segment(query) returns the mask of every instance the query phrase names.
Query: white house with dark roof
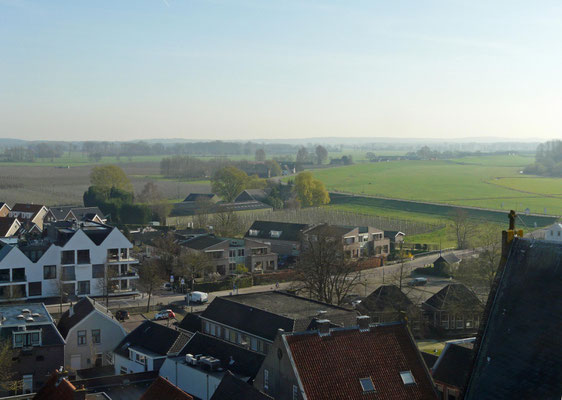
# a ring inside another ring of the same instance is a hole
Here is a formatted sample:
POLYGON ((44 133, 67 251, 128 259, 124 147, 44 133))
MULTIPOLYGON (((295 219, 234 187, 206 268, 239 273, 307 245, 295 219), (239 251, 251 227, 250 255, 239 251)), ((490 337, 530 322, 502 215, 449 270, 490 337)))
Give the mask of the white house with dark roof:
POLYGON ((49 224, 46 237, 38 239, 10 242, 0 242, 0 300, 35 299, 60 296, 62 291, 65 296, 103 295, 105 292, 104 277, 110 275, 113 283, 109 285, 110 294, 135 292, 138 277, 135 267, 139 262, 130 255, 132 244, 118 229, 107 225, 90 222, 77 225, 71 222, 49 224))
POLYGON ((104 306, 89 297, 85 296, 65 312, 58 321, 57 328, 66 341, 64 363, 65 369, 77 370, 114 364, 112 352, 119 343, 127 334, 122 326, 104 306))
POLYGON ((547 240, 562 243, 562 223, 554 223, 554 224, 544 229, 545 234, 543 239, 547 240))

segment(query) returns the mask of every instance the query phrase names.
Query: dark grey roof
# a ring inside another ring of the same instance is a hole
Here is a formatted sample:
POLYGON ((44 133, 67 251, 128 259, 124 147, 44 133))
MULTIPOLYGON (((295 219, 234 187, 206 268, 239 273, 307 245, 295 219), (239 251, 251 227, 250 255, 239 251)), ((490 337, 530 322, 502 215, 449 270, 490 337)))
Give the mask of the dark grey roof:
POLYGON ((78 221, 82 221, 92 219, 94 215, 98 215, 102 219, 104 215, 101 211, 97 206, 92 207, 70 206, 54 206, 50 208, 50 211, 53 215, 57 221, 64 220, 68 215, 71 212, 78 221))
POLYGON ((182 201, 187 202, 194 202, 198 200, 199 199, 209 199, 209 200, 215 197, 216 195, 212 193, 191 193, 182 201))
POLYGON ((228 370, 223 377, 220 384, 212 395, 211 400, 273 400, 273 398, 255 388, 249 384, 237 378, 231 373, 228 370))
POLYGON ((255 238, 290 241, 301 241, 301 232, 310 226, 307 224, 302 224, 281 222, 265 221, 255 221, 246 233, 244 237, 251 238, 255 238), (279 238, 272 238, 270 232, 272 231, 281 231, 281 234, 279 238), (249 235, 250 230, 257 231, 257 235, 249 235))
POLYGON ((436 355, 421 351, 420 353, 428 369, 434 368, 433 367, 434 365, 437 360, 438 360, 438 356, 436 355))
POLYGON ((447 285, 427 300, 424 303, 438 310, 447 310, 451 308, 460 307, 464 309, 472 309, 476 312, 483 306, 476 295, 464 285, 459 283, 454 283, 447 285))
POLYGON ((219 238, 213 235, 206 235, 204 236, 198 236, 188 240, 182 242, 181 245, 192 249, 199 250, 203 250, 215 245, 228 241, 227 239, 219 238))
POLYGON ((395 237, 399 234, 405 235, 403 232, 399 231, 386 231, 385 229, 384 233, 384 237, 391 239, 395 239, 395 237))
POLYGON ((357 228, 357 227, 337 225, 331 225, 324 224, 313 227, 305 232, 308 234, 311 233, 316 234, 332 236, 332 235, 336 236, 337 235, 342 236, 357 228))
POLYGON ((287 332, 308 330, 315 318, 329 319, 334 324, 340 326, 355 326, 357 312, 351 310, 293 295, 280 291, 272 291, 246 294, 226 297, 217 297, 202 314, 201 317, 216 321, 232 327, 264 338, 273 341, 280 327, 287 332))
POLYGON ((443 261, 451 265, 457 263, 461 261, 461 259, 456 256, 453 252, 448 252, 450 253, 445 253, 440 255, 434 262, 435 263, 441 262, 443 261))
MULTIPOLYGON (((31 329, 41 329, 42 333, 41 338, 41 346, 49 346, 64 345, 64 339, 62 338, 54 324, 37 324, 39 325, 34 325, 28 328, 31 329)), ((9 327, 0 327, 0 338, 3 339, 12 340, 12 332, 18 330, 18 326, 13 326, 9 327)))
POLYGON ((72 316, 70 316, 70 309, 64 312, 58 322, 57 327, 62 336, 66 338, 69 330, 88 315, 95 309, 105 314, 112 315, 100 303, 95 301, 87 296, 85 296, 75 303, 72 308, 73 312, 72 316))
POLYGON ((195 333, 201 330, 201 324, 200 313, 188 313, 177 326, 177 327, 189 332, 195 333))
POLYGON ((560 399, 562 392, 562 257, 562 244, 550 242, 515 238, 509 252, 506 265, 498 271, 495 287, 489 297, 484 320, 476 345, 476 357, 465 398, 469 400, 479 399, 560 399))
POLYGON ((259 201, 263 201, 267 198, 268 194, 267 190, 261 189, 247 189, 242 192, 235 198, 234 202, 238 202, 259 201))
POLYGON ((163 356, 180 352, 182 343, 185 344, 189 338, 189 336, 181 332, 164 326, 151 321, 145 321, 122 340, 113 352, 128 358, 128 348, 131 346, 141 347, 152 352, 163 356))
POLYGON ((402 310, 406 311, 409 307, 414 306, 412 302, 396 285, 382 285, 374 291, 357 305, 357 310, 362 313, 392 311, 402 310))
POLYGON ((178 355, 193 354, 191 355, 201 354, 207 356, 211 356, 220 360, 223 368, 231 371, 235 374, 253 379, 259 370, 265 357, 264 355, 241 347, 230 343, 221 339, 205 334, 201 332, 197 332, 189 341, 178 355), (231 357, 233 361, 231 364, 231 357))
POLYGON ((438 362, 434 365, 432 373, 434 380, 447 384, 449 386, 453 386, 462 389, 465 385, 469 376, 473 357, 473 349, 471 348, 452 343, 448 343, 439 358, 438 362))

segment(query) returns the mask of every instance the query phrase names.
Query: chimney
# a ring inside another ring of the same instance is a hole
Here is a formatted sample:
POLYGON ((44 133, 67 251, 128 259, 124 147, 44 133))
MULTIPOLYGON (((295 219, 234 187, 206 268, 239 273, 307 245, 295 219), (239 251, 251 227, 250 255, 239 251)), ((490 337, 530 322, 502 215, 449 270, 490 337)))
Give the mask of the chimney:
POLYGON ((371 320, 370 316, 366 315, 361 315, 356 317, 357 324, 359 328, 360 331, 363 332, 369 331, 370 327, 369 326, 371 320))
POLYGON ((330 321, 326 319, 321 319, 316 321, 317 328, 319 336, 329 336, 330 334, 330 321))

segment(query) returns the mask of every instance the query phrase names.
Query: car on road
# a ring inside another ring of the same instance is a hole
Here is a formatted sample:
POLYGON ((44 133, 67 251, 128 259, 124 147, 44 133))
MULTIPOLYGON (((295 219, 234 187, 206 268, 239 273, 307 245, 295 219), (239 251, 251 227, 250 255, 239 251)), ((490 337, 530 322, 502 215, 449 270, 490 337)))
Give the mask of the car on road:
POLYGON ((119 321, 123 321, 130 318, 129 314, 130 313, 126 310, 120 309, 122 310, 117 310, 115 314, 115 318, 119 321))
POLYGON ((174 319, 176 318, 175 314, 172 310, 168 309, 167 310, 163 310, 157 313, 154 318, 155 320, 174 319))
POLYGON ((172 284, 170 283, 164 283, 162 287, 163 290, 171 291, 172 289, 172 284))
POLYGON ((207 302, 208 300, 208 293, 196 291, 195 291, 188 293, 185 297, 185 301, 188 303, 197 303, 202 304, 207 302))
POLYGON ((421 277, 417 277, 419 278, 414 278, 407 283, 409 287, 410 286, 422 286, 426 285, 428 281, 427 278, 421 277))

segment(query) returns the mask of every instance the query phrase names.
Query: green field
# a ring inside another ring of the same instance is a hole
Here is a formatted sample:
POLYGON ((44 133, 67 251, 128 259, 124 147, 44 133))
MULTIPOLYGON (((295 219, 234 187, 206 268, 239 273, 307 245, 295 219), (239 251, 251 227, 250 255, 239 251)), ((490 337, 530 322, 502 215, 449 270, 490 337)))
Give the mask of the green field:
POLYGON ((532 162, 532 158, 517 156, 483 156, 452 160, 422 161, 399 161, 375 163, 361 163, 350 166, 312 171, 315 177, 324 182, 328 190, 392 198, 456 205, 461 205, 504 210, 514 209, 521 212, 528 208, 533 213, 546 213, 550 215, 562 215, 562 179, 533 177, 519 173, 526 163, 532 162))

